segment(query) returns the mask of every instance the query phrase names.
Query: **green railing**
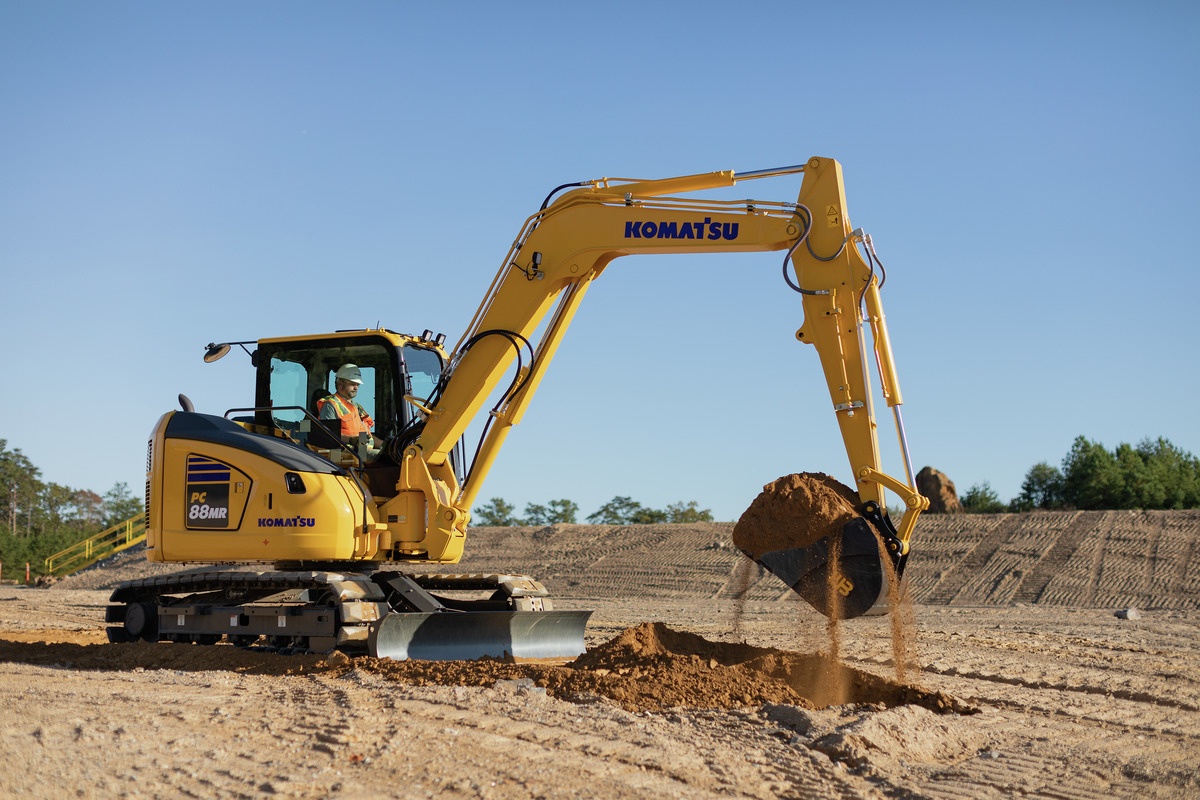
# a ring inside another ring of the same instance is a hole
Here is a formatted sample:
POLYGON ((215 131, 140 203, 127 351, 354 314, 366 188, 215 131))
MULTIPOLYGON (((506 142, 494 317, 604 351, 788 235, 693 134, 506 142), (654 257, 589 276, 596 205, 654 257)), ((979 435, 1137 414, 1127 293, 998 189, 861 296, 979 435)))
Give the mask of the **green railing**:
POLYGON ((102 559, 132 547, 144 541, 146 536, 145 514, 140 514, 63 550, 45 559, 45 574, 59 576, 78 571, 102 559))

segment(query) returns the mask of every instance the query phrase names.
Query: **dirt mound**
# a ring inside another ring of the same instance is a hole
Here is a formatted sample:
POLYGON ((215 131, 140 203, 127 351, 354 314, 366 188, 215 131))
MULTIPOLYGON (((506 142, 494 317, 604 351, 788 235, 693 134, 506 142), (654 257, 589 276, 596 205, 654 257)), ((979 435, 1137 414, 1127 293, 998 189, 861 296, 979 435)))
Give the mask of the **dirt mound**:
POLYGON ((219 670, 258 675, 329 673, 340 675, 359 670, 410 685, 539 687, 552 696, 575 702, 594 702, 603 697, 630 711, 655 711, 673 708, 738 708, 780 704, 809 708, 848 703, 873 704, 885 707, 913 704, 941 713, 971 711, 949 695, 895 683, 832 662, 825 657, 709 640, 656 623, 645 623, 628 629, 566 666, 486 660, 474 662, 397 661, 336 653, 329 656, 291 656, 224 645, 206 646, 161 643, 106 644, 0 639, 0 660, 81 669, 132 671, 155 669, 185 671, 219 670))
POLYGON ((889 706, 914 704, 939 712, 971 710, 948 695, 899 684, 829 661, 827 657, 733 643, 714 642, 652 621, 624 631, 569 664, 513 663, 501 661, 393 661, 389 658, 351 657, 336 652, 330 656, 291 656, 227 645, 78 643, 53 640, 56 632, 47 630, 41 643, 0 638, 0 660, 81 669, 131 670, 160 669, 194 672, 212 670, 259 675, 279 675, 325 673, 340 675, 359 670, 410 685, 474 686, 523 685, 543 688, 550 696, 585 703, 604 697, 630 711, 655 711, 674 708, 725 709, 776 703, 811 708, 836 704, 861 703, 889 706))
POLYGON ((814 748, 852 767, 860 768, 869 767, 881 773, 894 772, 907 765, 955 763, 971 755, 986 744, 986 735, 961 716, 935 716, 925 709, 910 704, 865 716, 815 741, 814 748))
POLYGON ((855 491, 824 473, 800 473, 784 476, 764 486, 763 490, 742 515, 733 529, 732 538, 735 545, 755 559, 770 551, 809 546, 822 538, 841 529, 858 515, 859 498, 855 491))
POLYGON ((573 666, 584 669, 618 668, 640 661, 671 656, 699 656, 709 659, 715 659, 727 664, 750 660, 765 651, 747 644, 733 644, 711 641, 692 633, 674 630, 661 623, 645 623, 623 631, 607 643, 584 654, 573 662, 573 666))

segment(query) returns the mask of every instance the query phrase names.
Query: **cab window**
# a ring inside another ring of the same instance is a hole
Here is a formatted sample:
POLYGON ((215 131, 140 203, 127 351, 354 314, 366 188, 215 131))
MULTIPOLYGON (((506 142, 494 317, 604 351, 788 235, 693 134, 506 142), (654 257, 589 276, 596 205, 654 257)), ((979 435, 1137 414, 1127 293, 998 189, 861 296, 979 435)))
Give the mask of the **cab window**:
POLYGON ((291 423, 297 423, 305 417, 302 409, 308 407, 308 371, 302 363, 274 357, 271 360, 270 385, 270 405, 273 410, 273 415, 276 420, 291 423))
POLYGON ((360 339, 318 340, 260 347, 259 379, 256 403, 264 425, 270 419, 270 423, 289 432, 307 430, 308 424, 301 426, 306 412, 318 417, 317 401, 336 392, 335 375, 340 366, 351 362, 359 367, 363 381, 354 399, 374 418, 376 435, 386 438, 396 434, 399 400, 396 396, 396 349, 373 337, 360 339))

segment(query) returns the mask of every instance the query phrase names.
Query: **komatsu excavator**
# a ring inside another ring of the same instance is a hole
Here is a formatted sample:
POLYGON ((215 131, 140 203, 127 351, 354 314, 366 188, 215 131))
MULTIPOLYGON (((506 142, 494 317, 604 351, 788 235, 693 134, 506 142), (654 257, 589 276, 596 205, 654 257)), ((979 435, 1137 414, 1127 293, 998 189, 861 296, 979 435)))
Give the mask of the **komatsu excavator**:
POLYGON ((183 394, 180 410, 163 414, 150 435, 146 481, 147 555, 150 561, 224 565, 124 582, 114 590, 106 616, 110 641, 220 642, 318 652, 337 649, 399 659, 570 658, 583 652, 587 611, 554 610, 544 585, 526 575, 445 574, 432 567, 459 563, 467 540, 470 510, 510 428, 520 422, 589 286, 621 255, 768 252, 783 253, 783 277, 802 302, 804 320, 795 337, 816 348, 863 506, 860 519, 814 544, 762 554, 756 558, 823 613, 854 616, 885 604, 889 583, 901 577, 916 519, 929 504, 917 493, 900 411, 901 397, 880 299, 884 273, 868 235, 849 224, 841 166, 830 158, 813 158, 801 165, 741 173, 725 171, 654 180, 607 178, 559 186, 525 222, 466 331, 450 352, 429 329, 417 337, 379 328, 209 345, 206 362, 240 346, 256 369, 255 403, 217 415, 197 413, 183 394), (374 430, 349 441, 316 410, 342 366, 358 366, 359 402, 374 421, 374 430), (802 174, 797 202, 700 199, 692 196, 748 180, 802 174), (881 396, 893 410, 906 473, 903 481, 881 470, 869 360, 877 366, 881 396), (477 416, 483 432, 468 464, 461 440, 477 416), (898 526, 889 516, 884 490, 895 492, 905 509, 898 526), (831 602, 823 589, 836 576, 837 592, 831 602))

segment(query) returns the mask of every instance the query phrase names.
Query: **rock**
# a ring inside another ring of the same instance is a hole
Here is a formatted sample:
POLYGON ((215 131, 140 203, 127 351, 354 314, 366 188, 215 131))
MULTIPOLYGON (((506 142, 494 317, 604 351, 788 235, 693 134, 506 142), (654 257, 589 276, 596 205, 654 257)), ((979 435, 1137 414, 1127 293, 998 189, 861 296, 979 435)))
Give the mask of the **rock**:
POLYGON ((351 663, 351 659, 345 652, 334 650, 326 656, 326 660, 329 665, 335 667, 339 667, 348 665, 351 663))
POLYGON ((1138 609, 1133 607, 1123 609, 1116 611, 1114 615, 1119 619, 1132 620, 1137 620, 1141 619, 1141 615, 1138 609))
POLYGON ((916 476, 916 488, 921 494, 930 500, 929 513, 962 513, 962 507, 957 495, 954 483, 943 473, 927 465, 916 476))

